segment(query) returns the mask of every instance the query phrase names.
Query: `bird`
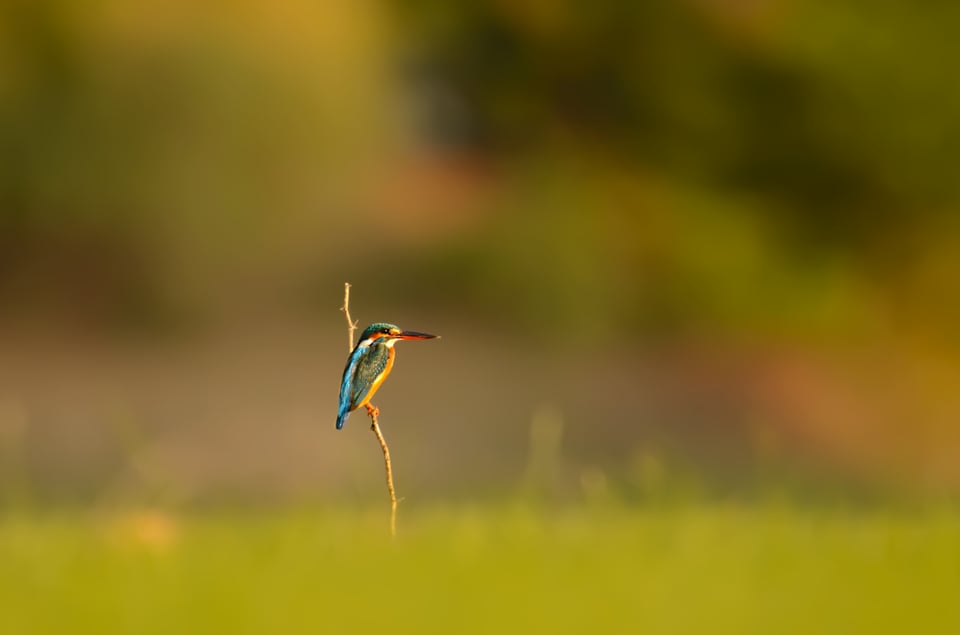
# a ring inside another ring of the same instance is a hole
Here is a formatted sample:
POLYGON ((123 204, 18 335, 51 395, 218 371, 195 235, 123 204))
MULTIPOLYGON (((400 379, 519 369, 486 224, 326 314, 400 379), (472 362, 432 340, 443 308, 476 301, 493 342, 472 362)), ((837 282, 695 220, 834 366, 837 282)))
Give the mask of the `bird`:
POLYGON ((395 325, 387 323, 374 323, 363 330, 358 343, 349 356, 344 370, 340 388, 336 429, 342 429, 350 413, 364 405, 371 416, 378 416, 378 409, 370 404, 370 400, 390 373, 395 359, 395 344, 401 340, 422 340, 438 338, 440 336, 419 332, 402 330, 395 325))

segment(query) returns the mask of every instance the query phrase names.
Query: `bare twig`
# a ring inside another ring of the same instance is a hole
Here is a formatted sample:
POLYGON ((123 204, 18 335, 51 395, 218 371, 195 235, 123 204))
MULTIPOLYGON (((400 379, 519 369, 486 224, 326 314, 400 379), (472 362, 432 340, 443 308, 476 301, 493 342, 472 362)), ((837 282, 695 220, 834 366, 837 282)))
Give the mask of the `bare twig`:
POLYGON ((349 311, 349 297, 351 285, 349 283, 345 283, 344 303, 340 310, 344 312, 348 327, 348 352, 352 352, 353 348, 353 343, 354 333, 358 326, 358 322, 352 321, 349 311))
POLYGON ((398 500, 397 499, 393 482, 391 460, 388 445, 380 430, 378 423, 379 410, 373 405, 368 407, 368 413, 371 419, 371 429, 376 436, 381 448, 384 458, 388 491, 391 503, 391 511, 390 524, 391 536, 395 538, 396 534, 396 520, 398 500))
MULTIPOLYGON (((396 538, 396 519, 398 502, 395 491, 393 480, 391 459, 388 446, 382 434, 378 423, 379 411, 374 405, 368 404, 366 408, 371 421, 371 429, 379 442, 384 458, 387 486, 391 504, 390 529, 392 538, 396 538)), ((352 321, 349 311, 349 294, 351 285, 345 282, 344 303, 341 309, 345 314, 348 326, 349 351, 353 351, 353 335, 359 323, 352 321)))

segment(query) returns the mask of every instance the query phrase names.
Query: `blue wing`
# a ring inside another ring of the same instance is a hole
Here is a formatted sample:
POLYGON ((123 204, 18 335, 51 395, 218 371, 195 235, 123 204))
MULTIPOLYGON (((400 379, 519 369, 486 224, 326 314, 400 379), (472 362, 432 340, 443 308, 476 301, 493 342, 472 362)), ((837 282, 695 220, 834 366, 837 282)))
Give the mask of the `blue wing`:
POLYGON ((351 411, 357 408, 367 398, 380 375, 384 372, 389 363, 390 353, 389 347, 375 343, 368 347, 358 346, 351 355, 345 369, 341 384, 337 424, 337 430, 342 428, 351 411))
POLYGON ((360 360, 367 352, 368 347, 363 347, 358 345, 351 354, 349 358, 343 374, 340 390, 338 412, 336 428, 341 429, 347 419, 352 408, 352 396, 354 392, 354 381, 357 367, 360 360))

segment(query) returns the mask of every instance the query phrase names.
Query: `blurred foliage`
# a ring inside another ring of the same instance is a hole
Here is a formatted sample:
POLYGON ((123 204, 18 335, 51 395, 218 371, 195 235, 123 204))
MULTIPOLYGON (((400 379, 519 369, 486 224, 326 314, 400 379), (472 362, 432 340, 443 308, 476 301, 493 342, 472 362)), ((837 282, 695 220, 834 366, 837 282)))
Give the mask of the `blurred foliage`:
POLYGON ((614 310, 619 319, 648 310, 679 329, 686 321, 737 324, 747 329, 788 316, 817 330, 826 316, 847 332, 861 329, 869 313, 902 310, 949 331, 959 315, 947 282, 960 272, 956 240, 960 199, 955 175, 960 167, 960 97, 949 62, 958 53, 952 34, 960 14, 950 3, 937 3, 922 13, 895 3, 764 2, 744 4, 713 2, 474 2, 462 4, 412 0, 403 4, 416 77, 433 108, 426 136, 442 144, 473 148, 535 166, 536 176, 523 180, 501 224, 472 245, 479 261, 465 267, 535 306, 542 300, 560 319, 593 308, 614 310), (632 285, 640 290, 626 302, 604 303, 603 296, 624 292, 632 285), (671 195, 665 200, 643 192, 652 181, 671 195), (632 179, 634 191, 624 196, 623 181, 632 179))
MULTIPOLYGON (((203 309, 222 301, 220 289, 257 281, 260 269, 275 277, 285 249, 306 232, 318 233, 320 244, 329 239, 318 227, 313 207, 334 205, 339 183, 367 153, 373 138, 382 147, 378 110, 382 81, 379 70, 377 22, 366 8, 324 8, 322 18, 294 25, 283 12, 248 3, 231 10, 187 3, 64 2, 10 2, 0 7, 0 148, 0 287, 8 298, 31 300, 34 295, 64 311, 97 310, 97 285, 102 285, 102 311, 126 319, 149 319, 151 311, 203 309), (336 57, 349 56, 351 76, 345 79, 336 57), (63 302, 64 292, 76 302, 63 302)), ((285 8, 319 16, 319 9, 303 3, 285 8)))
POLYGON ((897 3, 795 1, 773 0, 742 5, 704 0, 669 3, 617 1, 512 3, 484 0, 453 5, 431 0, 401 1, 414 34, 412 48, 420 54, 424 81, 447 93, 464 115, 458 141, 509 152, 517 148, 538 152, 561 135, 572 134, 687 179, 763 192, 782 200, 817 241, 847 241, 896 225, 903 206, 955 203, 960 90, 949 80, 955 45, 951 35, 960 13, 951 3, 936 3, 921 14, 897 3))
POLYGON ((949 290, 960 271, 958 256, 960 89, 951 78, 960 8, 942 1, 918 11, 897 3, 768 0, 764 2, 532 2, 403 0, 332 7, 294 1, 282 9, 251 1, 230 12, 190 3, 9 2, 0 11, 0 291, 5 298, 147 322, 169 311, 203 311, 245 296, 296 294, 312 282, 366 278, 375 290, 420 303, 495 317, 510 300, 523 331, 535 325, 553 333, 590 324, 601 337, 620 323, 682 331, 692 328, 859 331, 908 324, 956 335, 960 304, 949 290), (419 208, 424 226, 442 216, 475 215, 480 219, 420 239, 391 230, 360 259, 341 238, 419 208), (410 155, 426 152, 448 162, 474 156, 463 196, 430 203, 451 175, 429 171, 396 197, 385 182, 402 177, 410 155), (417 275, 384 281, 378 274, 385 267, 417 275))

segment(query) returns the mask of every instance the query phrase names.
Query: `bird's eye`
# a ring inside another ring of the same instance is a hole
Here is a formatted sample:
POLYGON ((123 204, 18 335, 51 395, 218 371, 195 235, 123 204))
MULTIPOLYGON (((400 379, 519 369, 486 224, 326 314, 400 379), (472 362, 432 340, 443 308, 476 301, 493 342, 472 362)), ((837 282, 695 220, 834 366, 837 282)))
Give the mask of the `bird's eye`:
POLYGON ((382 330, 381 328, 381 333, 386 334, 390 334, 390 332, 391 332, 389 328, 383 328, 382 330))

